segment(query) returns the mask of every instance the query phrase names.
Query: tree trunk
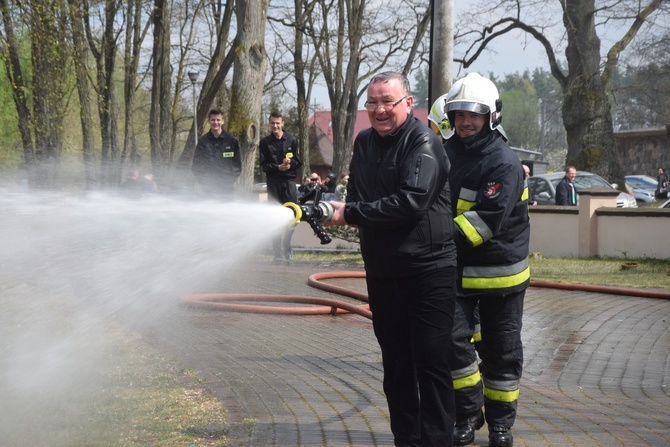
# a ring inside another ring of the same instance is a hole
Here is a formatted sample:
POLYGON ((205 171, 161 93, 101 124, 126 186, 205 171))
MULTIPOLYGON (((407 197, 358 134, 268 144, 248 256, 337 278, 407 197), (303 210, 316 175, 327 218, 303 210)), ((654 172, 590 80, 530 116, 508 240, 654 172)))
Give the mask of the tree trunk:
MULTIPOLYGON (((18 126, 23 148, 23 158, 24 168, 29 173, 33 171, 35 167, 35 152, 30 125, 32 120, 30 110, 26 96, 28 89, 22 74, 21 63, 18 46, 14 33, 14 27, 7 0, 0 0, 0 9, 4 26, 6 46, 5 65, 7 76, 10 81, 13 97, 18 117, 18 126)), ((31 182, 30 175, 28 179, 29 185, 31 182)))
POLYGON ((153 65, 152 70, 153 76, 152 85, 149 129, 150 135, 152 168, 155 180, 159 186, 163 185, 166 179, 169 160, 170 149, 169 145, 171 132, 170 128, 171 124, 170 107, 171 89, 170 46, 170 31, 169 2, 165 0, 154 0, 153 24, 154 28, 153 65))
MULTIPOLYGON (((570 71, 564 89, 564 102, 562 112, 567 135, 568 151, 566 159, 566 165, 574 165, 577 169, 596 172, 611 181, 622 181, 624 177, 615 144, 610 106, 606 92, 608 88, 600 74, 600 40, 595 32, 594 12, 594 0, 568 0, 564 12, 564 23, 566 27, 568 39, 566 55, 570 71)), ((619 183, 621 187, 625 189, 625 184, 619 183)))
POLYGON ((60 160, 62 148, 63 121, 66 112, 65 97, 68 89, 66 79, 67 66, 66 59, 68 53, 66 47, 67 14, 64 10, 64 5, 55 0, 31 0, 30 5, 30 13, 29 17, 33 75, 33 125, 35 136, 36 152, 39 170, 36 178, 38 186, 49 188, 60 188, 60 160))
POLYGON ((246 192, 250 190, 253 183, 254 169, 260 138, 260 131, 261 101, 263 91, 267 60, 264 42, 268 0, 237 0, 236 7, 238 32, 235 40, 234 49, 235 61, 231 97, 231 105, 228 117, 228 131, 238 139, 242 155, 242 171, 238 183, 239 189, 246 192))
POLYGON ((85 42, 85 32, 82 20, 82 5, 80 0, 69 0, 73 48, 74 63, 78 96, 80 104, 80 119, 82 131, 82 153, 84 165, 86 189, 94 188, 97 181, 95 170, 94 141, 92 115, 92 107, 90 95, 91 91, 86 64, 88 54, 85 42))
POLYGON ((142 15, 142 0, 133 0, 128 2, 126 13, 126 22, 127 26, 124 55, 124 130, 123 143, 121 157, 122 166, 128 157, 131 169, 136 168, 139 163, 140 159, 137 148, 134 126, 134 112, 135 92, 140 52, 144 34, 142 31, 141 19, 142 15))

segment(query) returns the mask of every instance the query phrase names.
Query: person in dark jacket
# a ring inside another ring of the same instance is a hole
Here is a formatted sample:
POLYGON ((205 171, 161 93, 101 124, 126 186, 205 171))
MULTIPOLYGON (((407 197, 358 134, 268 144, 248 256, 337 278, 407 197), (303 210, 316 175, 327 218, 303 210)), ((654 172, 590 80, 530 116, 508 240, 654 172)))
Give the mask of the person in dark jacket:
POLYGON ((439 138, 412 114, 413 99, 407 79, 401 73, 388 72, 373 76, 368 87, 366 107, 372 127, 360 132, 355 140, 347 188, 346 202, 330 202, 335 211, 329 224, 358 226, 361 250, 365 266, 369 301, 373 317, 373 328, 381 349, 384 372, 384 388, 389 408, 391 428, 397 446, 451 446, 454 418, 453 387, 448 360, 448 352, 453 321, 455 292, 456 256, 448 179, 449 163, 439 138))
POLYGON ((192 170, 203 196, 230 199, 234 197, 235 189, 235 183, 241 172, 241 157, 238 140, 222 128, 224 121, 222 112, 216 109, 211 109, 208 115, 210 130, 200 138, 194 152, 192 170))
POLYGON ((306 196, 314 193, 315 190, 319 190, 322 194, 322 196, 328 192, 327 186, 321 182, 321 178, 316 172, 312 172, 305 180, 305 183, 304 183, 298 187, 298 191, 302 196, 306 196))
POLYGON ((574 184, 574 180, 576 176, 576 168, 573 166, 568 166, 565 171, 565 176, 556 186, 556 195, 555 199, 556 205, 571 206, 577 206, 577 193, 574 184))
MULTIPOLYGON (((259 146, 259 156, 260 168, 266 175, 268 198, 282 205, 287 202, 298 202, 296 176, 303 163, 298 157, 298 143, 296 137, 283 131, 284 122, 282 114, 274 110, 270 115, 269 122, 271 134, 261 139, 259 146)), ((291 242, 294 226, 288 226, 282 234, 276 235, 273 239, 274 262, 280 262, 283 255, 286 260, 292 259, 293 255, 291 242)))
POLYGON ((515 421, 523 361, 521 335, 524 295, 530 281, 528 252, 530 231, 528 211, 528 188, 521 162, 505 141, 504 134, 500 129, 502 103, 497 89, 492 82, 476 73, 471 73, 454 83, 446 98, 434 106, 443 116, 435 118, 439 129, 446 141, 445 146, 452 168, 449 180, 456 233, 459 272, 452 347, 449 360, 455 387, 456 419, 453 438, 454 445, 461 446, 473 444, 477 430, 487 421, 489 432, 489 447, 511 447, 513 443, 512 427, 515 421), (478 359, 477 348, 473 343, 477 321, 481 326, 481 340, 478 347, 481 363, 478 359))
POLYGON ((664 169, 662 168, 658 168, 658 174, 656 178, 657 180, 657 186, 655 196, 658 199, 665 199, 669 197, 668 190, 669 192, 668 181, 669 181, 664 169))

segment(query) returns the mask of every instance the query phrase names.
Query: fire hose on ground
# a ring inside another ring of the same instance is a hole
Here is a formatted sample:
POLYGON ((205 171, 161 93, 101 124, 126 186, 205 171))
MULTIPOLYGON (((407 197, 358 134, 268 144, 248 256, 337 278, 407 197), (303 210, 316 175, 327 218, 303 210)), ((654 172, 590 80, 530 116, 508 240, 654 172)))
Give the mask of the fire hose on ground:
MULTIPOLYGON (((238 312, 286 315, 331 315, 356 314, 372 320, 372 314, 367 303, 361 305, 339 299, 311 296, 296 295, 246 294, 229 293, 225 294, 201 294, 185 296, 181 299, 187 304, 208 309, 238 312), (289 306, 285 303, 304 304, 307 306, 289 306), (267 303, 283 303, 284 305, 268 305, 267 303), (248 303, 264 303, 266 304, 246 304, 248 303)), ((295 217, 294 226, 302 221, 308 223, 323 245, 330 243, 331 239, 322 226, 332 218, 333 208, 329 203, 320 201, 320 191, 316 190, 296 204, 289 202, 283 205, 293 210, 295 217)), ((631 288, 577 284, 535 280, 530 279, 530 287, 545 288, 603 293, 636 297, 670 299, 670 292, 631 288)), ((348 297, 364 303, 368 302, 368 294, 327 283, 322 280, 335 279, 365 278, 365 272, 357 271, 335 271, 312 274, 308 279, 308 285, 318 289, 348 297)))

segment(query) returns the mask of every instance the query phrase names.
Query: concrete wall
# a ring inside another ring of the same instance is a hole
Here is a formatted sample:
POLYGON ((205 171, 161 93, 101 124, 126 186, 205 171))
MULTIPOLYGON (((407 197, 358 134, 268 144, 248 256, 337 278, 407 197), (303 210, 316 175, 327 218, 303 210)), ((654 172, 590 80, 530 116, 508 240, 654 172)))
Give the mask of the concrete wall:
POLYGON ((530 218, 531 226, 530 249, 530 253, 541 253, 545 256, 554 257, 575 257, 578 252, 578 239, 576 236, 578 233, 578 209, 574 207, 538 206, 531 209, 530 218))

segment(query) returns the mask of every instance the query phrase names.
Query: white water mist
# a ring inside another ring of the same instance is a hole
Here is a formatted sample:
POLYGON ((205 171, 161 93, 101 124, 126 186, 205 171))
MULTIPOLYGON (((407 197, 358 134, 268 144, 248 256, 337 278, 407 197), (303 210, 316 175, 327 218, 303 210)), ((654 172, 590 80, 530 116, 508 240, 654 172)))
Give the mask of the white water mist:
POLYGON ((17 431, 39 429, 39 418, 52 417, 59 401, 65 405, 72 390, 85 384, 95 390, 96 383, 90 372, 111 343, 102 323, 112 317, 155 325, 166 312, 175 312, 181 295, 216 291, 212 287, 234 273, 237 265, 243 258, 270 248, 272 236, 283 229, 293 218, 291 210, 274 204, 180 200, 157 196, 135 199, 99 194, 76 196, 64 194, 0 194, 0 390, 3 415, 0 419, 0 444, 17 439, 17 431))

